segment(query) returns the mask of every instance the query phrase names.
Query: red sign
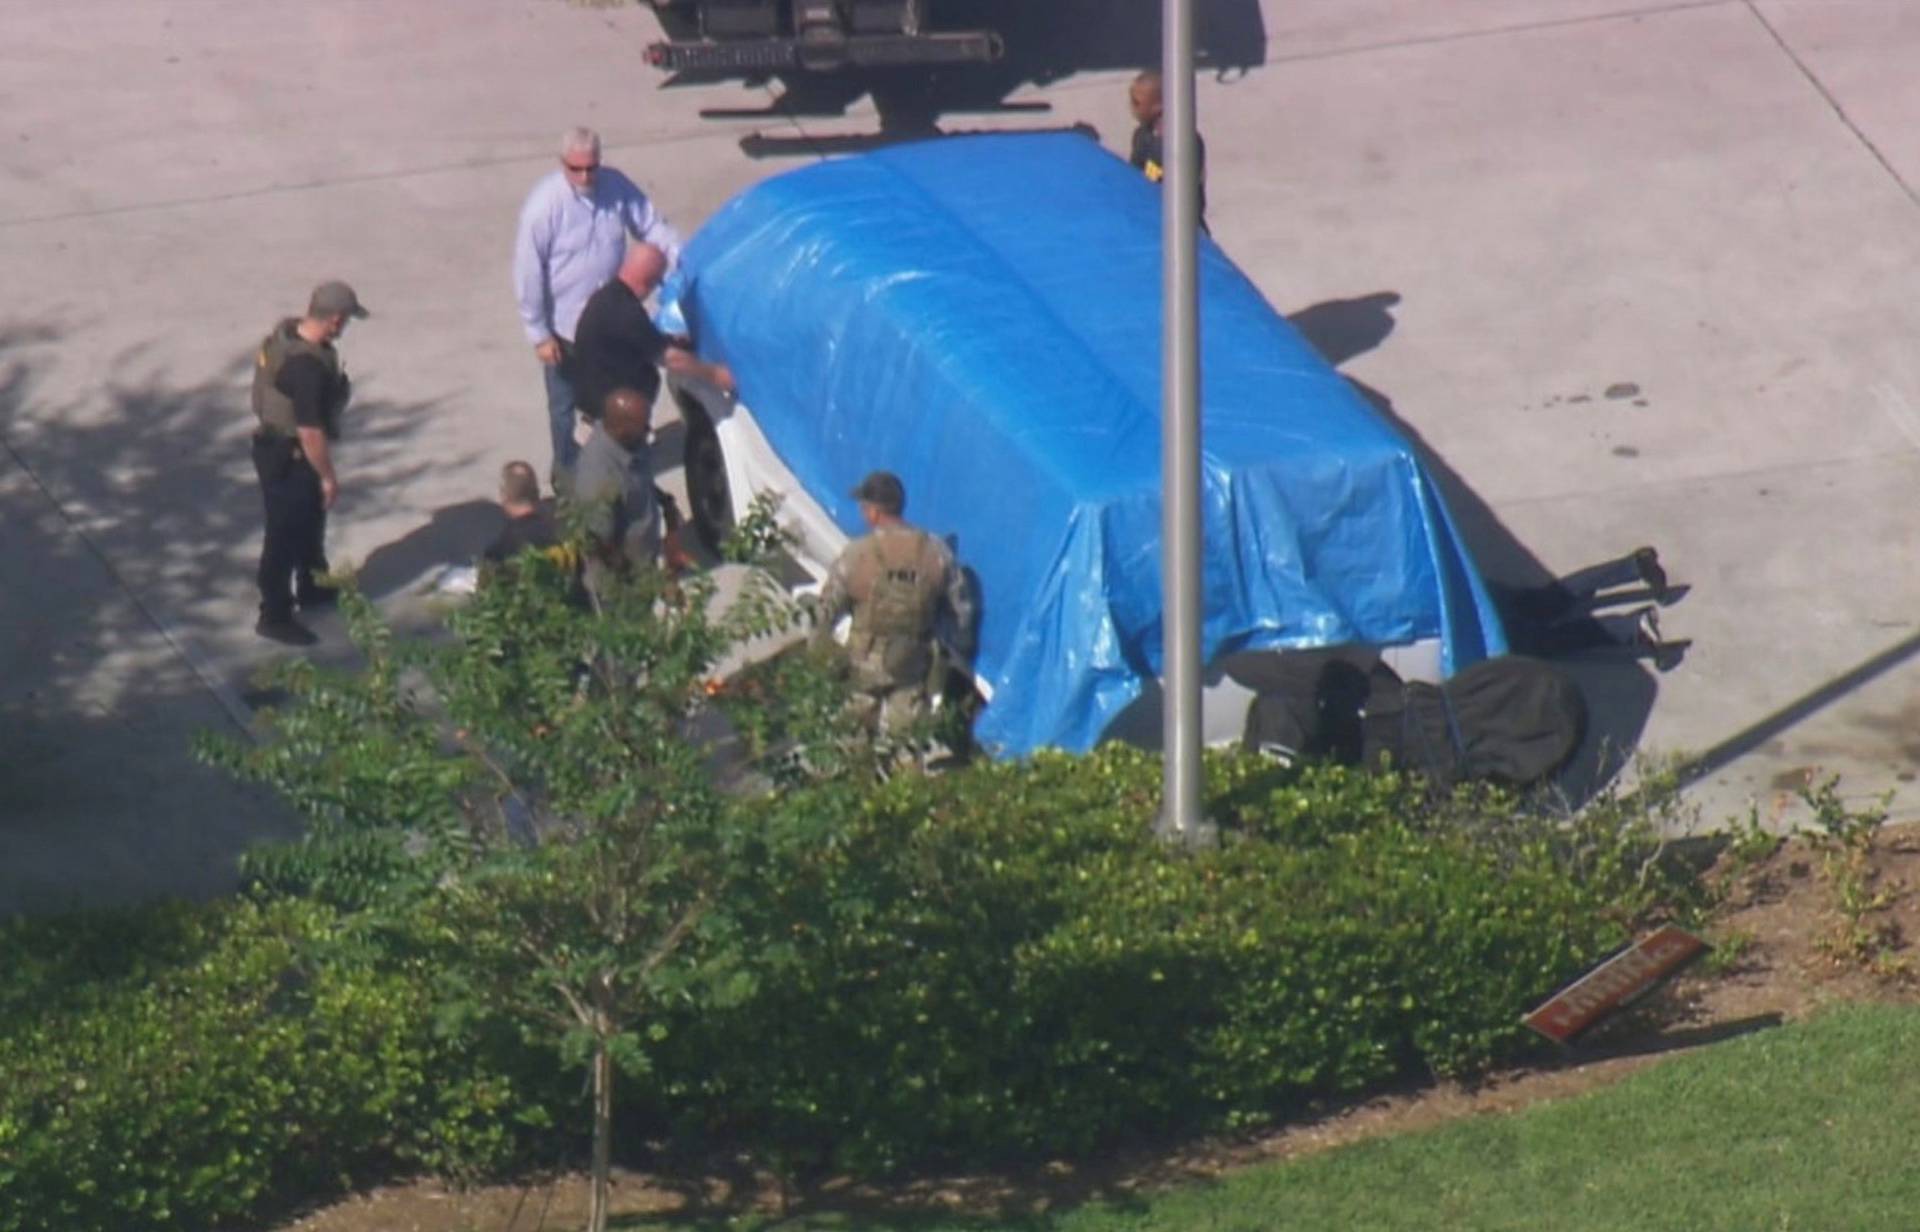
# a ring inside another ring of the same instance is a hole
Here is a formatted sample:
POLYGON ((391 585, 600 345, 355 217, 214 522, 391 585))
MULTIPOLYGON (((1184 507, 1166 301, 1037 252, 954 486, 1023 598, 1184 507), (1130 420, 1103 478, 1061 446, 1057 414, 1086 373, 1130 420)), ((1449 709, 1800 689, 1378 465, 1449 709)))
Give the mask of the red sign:
POLYGON ((1710 948, 1703 940, 1671 924, 1660 929, 1610 959, 1521 1019, 1523 1025, 1563 1045, 1609 1014, 1632 1002, 1710 948))

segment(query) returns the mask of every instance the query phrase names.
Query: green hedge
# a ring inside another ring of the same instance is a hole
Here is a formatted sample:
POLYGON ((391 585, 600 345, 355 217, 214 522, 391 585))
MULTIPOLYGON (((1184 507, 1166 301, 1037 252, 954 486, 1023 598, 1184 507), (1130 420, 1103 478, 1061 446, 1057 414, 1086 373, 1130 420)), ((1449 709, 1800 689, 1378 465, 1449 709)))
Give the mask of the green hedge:
POLYGON ((0 958, 8 988, 0 1004, 0 1231, 199 1228, 249 1219, 277 1206, 411 1166, 455 1172, 497 1166, 513 1147, 513 1082, 435 1038, 430 984, 421 971, 379 960, 345 933, 336 914, 317 905, 284 900, 264 906, 239 901, 202 907, 171 905, 114 915, 35 921, 0 928, 0 958))
MULTIPOLYGON (((1220 850, 1185 856, 1149 837, 1160 784, 1156 757, 1115 747, 1084 758, 1049 755, 929 778, 792 791, 747 807, 738 824, 754 828, 722 912, 731 965, 744 962, 751 992, 718 1005, 687 995, 649 1025, 644 1059, 619 1084, 629 1142, 669 1135, 685 1145, 747 1149, 785 1170, 830 1167, 869 1175, 919 1163, 984 1163, 1091 1152, 1122 1138, 1261 1123, 1316 1097, 1362 1092, 1407 1075, 1468 1071, 1530 1048, 1517 1014, 1620 942, 1659 905, 1685 899, 1686 885, 1662 883, 1624 809, 1600 807, 1575 824, 1532 815, 1499 795, 1435 799, 1400 778, 1331 769, 1283 770, 1239 753, 1209 757, 1210 810, 1223 824, 1220 850)), ((535 1054, 508 1019, 462 1016, 456 1037, 443 999, 460 949, 440 946, 442 970, 426 969, 420 911, 384 911, 384 922, 309 900, 279 898, 0 927, 0 1231, 195 1228, 252 1221, 301 1199, 418 1168, 470 1175, 576 1150, 584 1123, 577 1073, 535 1054)), ((683 961, 709 961, 693 940, 683 961)))
POLYGON ((1042 756, 1020 765, 984 765, 937 779, 900 779, 872 796, 844 790, 784 797, 768 830, 783 836, 736 906, 755 938, 757 994, 739 1009, 685 1011, 654 1060, 651 1098, 688 1131, 753 1139, 772 1157, 870 1172, 928 1159, 967 1162, 1089 1151, 1123 1136, 1259 1123, 1310 1097, 1360 1092, 1404 1075, 1467 1071, 1532 1047, 1516 1020, 1523 1008, 1627 938, 1630 926, 1671 888, 1642 885, 1642 846, 1614 809, 1569 826, 1490 794, 1437 800, 1400 778, 1331 769, 1283 771, 1236 753, 1210 759, 1214 813, 1228 821, 1221 850, 1191 857, 1165 848, 1147 833, 1160 788, 1156 757, 1113 747, 1086 758, 1042 756))

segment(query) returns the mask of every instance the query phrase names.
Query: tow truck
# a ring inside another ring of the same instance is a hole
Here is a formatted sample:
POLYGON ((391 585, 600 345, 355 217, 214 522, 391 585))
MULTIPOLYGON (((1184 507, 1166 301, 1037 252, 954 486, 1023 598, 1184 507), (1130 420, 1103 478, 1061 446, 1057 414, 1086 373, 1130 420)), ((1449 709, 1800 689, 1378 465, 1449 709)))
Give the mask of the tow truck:
POLYGON ((878 70, 946 65, 990 64, 1002 59, 1006 47, 995 29, 944 29, 929 20, 929 0, 653 0, 654 10, 667 37, 646 49, 648 63, 670 72, 707 77, 765 77, 797 72, 824 74, 850 70, 878 70))

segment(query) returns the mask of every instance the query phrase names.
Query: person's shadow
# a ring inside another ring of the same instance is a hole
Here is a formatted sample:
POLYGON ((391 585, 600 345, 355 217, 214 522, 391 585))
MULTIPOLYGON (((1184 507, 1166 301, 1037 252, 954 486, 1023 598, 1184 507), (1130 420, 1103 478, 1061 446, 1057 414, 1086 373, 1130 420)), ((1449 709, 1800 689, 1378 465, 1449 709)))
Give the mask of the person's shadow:
POLYGON ((1390 310, 1402 301, 1398 292, 1382 291, 1347 299, 1323 301, 1288 316, 1289 323, 1335 368, 1355 357, 1380 346, 1397 325, 1390 310))
POLYGON ((487 548, 505 525, 505 516, 496 502, 475 499, 436 510, 425 525, 415 528, 397 540, 375 549, 355 573, 360 591, 369 598, 377 601, 425 579, 444 566, 471 564, 487 548))

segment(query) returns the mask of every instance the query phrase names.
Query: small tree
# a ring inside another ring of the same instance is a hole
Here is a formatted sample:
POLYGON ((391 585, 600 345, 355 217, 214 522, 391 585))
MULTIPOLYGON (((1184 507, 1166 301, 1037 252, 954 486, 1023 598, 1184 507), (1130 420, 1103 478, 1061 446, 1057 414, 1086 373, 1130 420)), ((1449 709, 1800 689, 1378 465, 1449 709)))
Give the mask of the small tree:
POLYGON ((529 848, 496 848, 427 904, 457 1003, 475 1011, 507 1010, 590 1067, 593 1098, 592 1230, 605 1228, 615 1070, 644 1071, 646 1011, 665 996, 727 996, 734 967, 714 907, 753 844, 733 803, 716 788, 711 743, 694 736, 707 703, 712 665, 739 639, 773 629, 779 609, 752 600, 717 621, 710 618, 711 586, 703 581, 673 584, 657 573, 643 573, 600 592, 596 611, 580 613, 525 576, 506 582, 520 593, 504 601, 477 604, 454 620, 460 650, 442 657, 437 675, 462 745, 495 774, 503 799, 523 799, 540 842, 529 848))
MULTIPOLYGON (((750 991, 723 905, 730 884, 756 866, 767 811, 717 783, 849 773, 866 757, 828 678, 803 656, 782 664, 777 674, 791 689, 727 691, 712 672, 735 647, 791 628, 800 613, 764 572, 753 572, 740 596, 720 611, 712 581, 641 570, 598 590, 590 606, 578 602, 569 574, 532 553, 490 580, 450 621, 451 640, 397 646, 363 598, 347 597, 348 622, 369 664, 353 674, 295 666, 283 678, 296 697, 258 748, 209 743, 209 758, 278 788, 304 811, 311 830, 303 841, 249 858, 249 871, 265 887, 320 894, 393 915, 434 950, 454 1021, 503 1012, 592 1075, 593 1230, 605 1228, 616 1072, 645 1073, 649 1040, 664 1030, 649 1012, 671 998, 725 1003, 750 991)), ((765 539, 770 507, 743 532, 765 539)))
POLYGON ((701 841, 701 824, 662 826, 657 818, 627 815, 587 828, 577 837, 499 856, 474 868, 423 903, 423 919, 444 973, 448 1007, 456 1016, 510 1013, 535 1039, 554 1044, 566 1061, 587 1066, 592 1092, 591 1228, 605 1227, 616 1072, 645 1073, 648 1013, 668 998, 694 997, 722 1002, 741 993, 739 973, 712 907, 724 891, 729 872, 724 852, 701 841))

